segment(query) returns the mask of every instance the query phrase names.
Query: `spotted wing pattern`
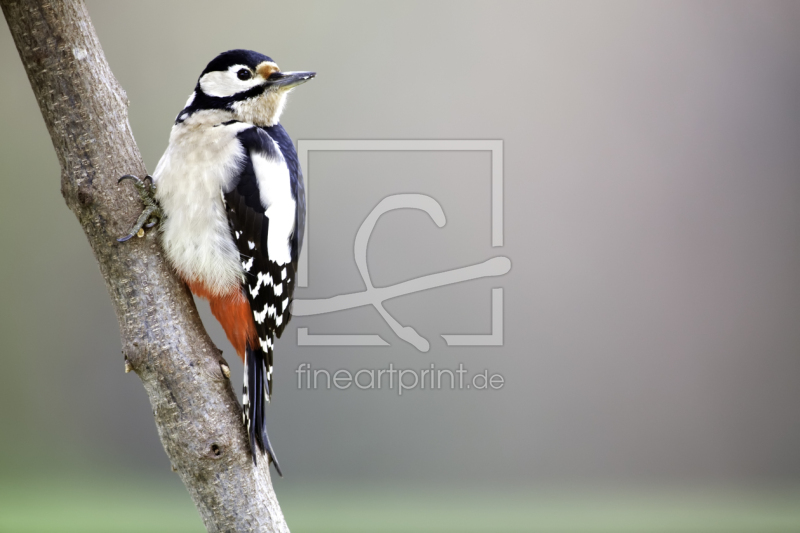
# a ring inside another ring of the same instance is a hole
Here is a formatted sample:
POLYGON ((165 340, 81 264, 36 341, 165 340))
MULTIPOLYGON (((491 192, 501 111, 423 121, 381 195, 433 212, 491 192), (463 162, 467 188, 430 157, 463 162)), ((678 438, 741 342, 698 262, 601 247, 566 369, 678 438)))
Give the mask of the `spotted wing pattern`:
POLYGON ((304 197, 294 150, 289 140, 288 151, 280 134, 288 138, 283 129, 271 131, 284 143, 273 139, 268 128, 251 127, 239 133, 238 137, 245 150, 245 156, 237 179, 230 190, 223 193, 232 236, 240 253, 243 272, 242 289, 249 301, 258 337, 257 345, 247 347, 245 358, 245 375, 243 400, 244 418, 250 437, 254 460, 256 444, 274 459, 266 432, 264 417, 266 403, 270 400, 272 391, 274 340, 281 335, 291 317, 290 306, 295 284, 295 274, 301 238, 302 225, 296 222, 294 233, 286 244, 290 249, 291 261, 279 263, 270 258, 268 243, 270 220, 263 205, 259 182, 268 178, 257 174, 255 160, 265 157, 272 161, 280 161, 288 167, 292 193, 297 207, 296 220, 304 219, 304 197))

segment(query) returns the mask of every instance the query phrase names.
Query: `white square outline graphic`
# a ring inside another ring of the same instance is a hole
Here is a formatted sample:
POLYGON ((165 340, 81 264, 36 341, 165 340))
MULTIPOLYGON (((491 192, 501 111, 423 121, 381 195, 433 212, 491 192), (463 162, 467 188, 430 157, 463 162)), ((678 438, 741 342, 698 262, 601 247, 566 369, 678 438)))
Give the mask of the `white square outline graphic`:
MULTIPOLYGON (((299 162, 302 169, 307 206, 309 197, 309 152, 314 151, 491 151, 491 163, 492 247, 502 247, 504 242, 503 231, 503 140, 298 140, 297 147, 299 162)), ((501 346, 503 342, 503 292, 502 288, 494 288, 492 292, 492 333, 488 335, 442 335, 448 345, 461 346, 477 345, 490 346, 501 346)), ((313 335, 308 333, 308 328, 302 327, 297 330, 297 345, 308 346, 365 346, 390 345, 378 335, 313 335)), ((303 239, 304 245, 299 258, 297 276, 297 287, 308 288, 309 270, 309 261, 308 257, 310 221, 307 217, 303 239)), ((429 351, 425 348, 420 351, 429 351)))

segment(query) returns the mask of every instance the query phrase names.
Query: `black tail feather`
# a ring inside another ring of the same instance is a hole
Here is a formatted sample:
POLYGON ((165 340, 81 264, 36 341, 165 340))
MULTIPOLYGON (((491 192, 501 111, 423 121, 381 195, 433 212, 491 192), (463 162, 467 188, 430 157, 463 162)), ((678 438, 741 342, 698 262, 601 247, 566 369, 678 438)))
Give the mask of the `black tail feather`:
POLYGON ((243 413, 249 437, 254 464, 257 464, 257 458, 259 451, 266 454, 273 463, 278 474, 282 477, 282 473, 276 458, 267 434, 265 417, 266 405, 269 395, 269 386, 266 377, 266 367, 269 355, 260 348, 251 349, 248 342, 246 349, 243 406, 243 413))

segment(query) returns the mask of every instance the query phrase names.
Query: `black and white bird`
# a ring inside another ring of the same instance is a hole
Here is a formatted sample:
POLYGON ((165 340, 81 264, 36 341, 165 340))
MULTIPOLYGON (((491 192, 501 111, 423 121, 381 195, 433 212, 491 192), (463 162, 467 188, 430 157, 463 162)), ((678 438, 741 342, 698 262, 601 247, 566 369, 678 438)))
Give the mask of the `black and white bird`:
POLYGON ((268 455, 281 475, 266 429, 265 408, 272 393, 274 341, 281 335, 290 318, 290 308, 305 222, 305 195, 297 155, 291 140, 279 121, 290 90, 316 76, 314 72, 282 72, 270 57, 248 50, 229 50, 213 59, 202 72, 194 90, 175 121, 166 150, 152 176, 151 184, 133 177, 147 207, 127 239, 160 218, 161 242, 169 261, 194 294, 208 300, 213 313, 244 363, 243 419, 248 431, 254 461, 260 450, 268 455))

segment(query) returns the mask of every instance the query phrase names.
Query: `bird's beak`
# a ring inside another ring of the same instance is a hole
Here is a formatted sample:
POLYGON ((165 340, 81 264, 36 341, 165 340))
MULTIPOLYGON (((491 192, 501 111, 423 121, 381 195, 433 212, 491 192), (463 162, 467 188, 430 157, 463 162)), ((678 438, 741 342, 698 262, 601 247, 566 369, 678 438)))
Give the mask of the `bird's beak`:
POLYGON ((289 89, 297 86, 315 77, 316 72, 297 71, 295 72, 273 72, 266 81, 271 86, 283 89, 289 89))

